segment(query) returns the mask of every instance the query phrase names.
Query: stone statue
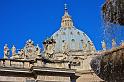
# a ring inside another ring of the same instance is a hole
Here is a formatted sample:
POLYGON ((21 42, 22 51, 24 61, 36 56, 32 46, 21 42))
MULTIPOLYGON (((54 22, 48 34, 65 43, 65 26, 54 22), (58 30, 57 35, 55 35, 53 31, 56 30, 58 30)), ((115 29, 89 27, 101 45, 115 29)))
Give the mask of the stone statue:
POLYGON ((52 44, 48 45, 47 49, 47 53, 52 54, 54 53, 54 46, 55 45, 52 44))
POLYGON ((12 56, 15 56, 16 52, 16 48, 13 44, 12 50, 11 48, 12 52, 12 56))
POLYGON ((20 57, 16 54, 16 48, 13 44, 12 50, 11 48, 12 52, 12 57, 9 58, 13 59, 18 58, 20 57))
POLYGON ((102 43, 102 49, 105 50, 106 50, 106 44, 104 40, 100 43, 102 43))
POLYGON ((32 59, 36 57, 35 54, 36 49, 34 45, 34 43, 30 38, 26 43, 24 49, 23 50, 26 57, 27 58, 32 59))
POLYGON ((92 42, 89 42, 90 48, 90 49, 93 53, 95 50, 94 51, 94 46, 92 42))
POLYGON ((41 55, 41 50, 38 44, 37 43, 36 50, 36 55, 39 56, 41 55))
POLYGON ((63 46, 63 52, 68 52, 68 44, 65 42, 63 46))
POLYGON ((44 53, 45 51, 45 56, 48 58, 53 58, 54 54, 55 42, 56 44, 55 40, 50 38, 50 39, 47 40, 43 42, 45 48, 44 53))
POLYGON ((10 51, 7 44, 5 44, 4 49, 4 59, 8 59, 10 54, 10 51))
POLYGON ((83 48, 86 52, 87 44, 86 43, 83 43, 83 48))
POLYGON ((112 48, 115 48, 116 47, 116 43, 114 39, 112 39, 112 48))
POLYGON ((24 49, 21 49, 20 52, 20 54, 19 54, 21 58, 25 58, 25 56, 24 49))
POLYGON ((34 46, 34 42, 30 39, 26 42, 26 46, 31 47, 29 46, 34 46))

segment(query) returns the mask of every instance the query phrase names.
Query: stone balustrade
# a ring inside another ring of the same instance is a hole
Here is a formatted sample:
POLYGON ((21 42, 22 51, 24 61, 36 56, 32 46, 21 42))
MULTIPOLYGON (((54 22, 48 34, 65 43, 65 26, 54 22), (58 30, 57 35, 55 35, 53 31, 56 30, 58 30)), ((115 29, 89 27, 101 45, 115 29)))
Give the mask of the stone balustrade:
POLYGON ((31 68, 33 66, 47 67, 50 67, 55 68, 53 67, 60 68, 68 68, 66 69, 70 68, 68 66, 69 62, 67 61, 59 61, 55 60, 57 61, 53 60, 55 61, 44 59, 37 59, 33 60, 23 59, 0 59, 0 66, 6 67, 10 67, 23 68, 31 68))

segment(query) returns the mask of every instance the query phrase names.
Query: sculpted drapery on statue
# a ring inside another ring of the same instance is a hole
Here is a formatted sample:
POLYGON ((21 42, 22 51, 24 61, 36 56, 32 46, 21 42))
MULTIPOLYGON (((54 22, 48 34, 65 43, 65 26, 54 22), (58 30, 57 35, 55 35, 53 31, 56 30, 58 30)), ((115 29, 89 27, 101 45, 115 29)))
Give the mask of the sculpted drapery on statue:
POLYGON ((20 58, 25 58, 25 54, 24 49, 21 49, 19 52, 20 58))
POLYGON ((12 50, 11 48, 12 52, 12 56, 15 56, 16 52, 16 48, 13 44, 12 50))
POLYGON ((94 46, 93 42, 90 42, 89 40, 90 49, 88 49, 92 52, 95 52, 96 50, 94 47, 94 46))
POLYGON ((12 53, 12 57, 9 58, 13 59, 19 58, 19 56, 16 52, 16 48, 13 44, 13 47, 11 49, 12 53))
POLYGON ((7 44, 5 44, 4 49, 4 59, 8 59, 10 54, 10 51, 7 44))
POLYGON ((36 50, 35 45, 34 47, 34 43, 30 38, 26 43, 24 48, 25 56, 26 58, 31 59, 36 58, 36 56, 37 56, 35 52, 36 50))
POLYGON ((39 44, 37 44, 36 49, 36 53, 38 57, 41 55, 41 47, 40 49, 39 44))
POLYGON ((54 39, 48 38, 50 39, 48 39, 43 42, 44 46, 44 51, 46 59, 47 58, 53 58, 54 56, 54 51, 55 45, 56 43, 54 39))

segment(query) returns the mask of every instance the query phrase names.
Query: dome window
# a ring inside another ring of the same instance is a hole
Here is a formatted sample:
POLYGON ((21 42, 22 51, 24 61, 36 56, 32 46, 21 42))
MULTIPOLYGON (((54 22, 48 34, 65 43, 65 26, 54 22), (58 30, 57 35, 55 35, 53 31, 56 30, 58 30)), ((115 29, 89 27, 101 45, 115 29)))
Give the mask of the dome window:
POLYGON ((58 34, 55 35, 58 37, 58 34))
POLYGON ((72 35, 73 35, 73 32, 69 33, 72 35))
POLYGON ((76 40, 74 39, 70 40, 73 42, 76 40))
POLYGON ((80 41, 83 42, 83 39, 80 41))
POLYGON ((80 32, 78 30, 77 34, 80 35, 80 32))
POLYGON ((65 41, 66 40, 62 40, 63 44, 65 41))
POLYGON ((87 35, 85 33, 82 34, 87 35))
POLYGON ((87 42, 90 43, 90 41, 87 42))

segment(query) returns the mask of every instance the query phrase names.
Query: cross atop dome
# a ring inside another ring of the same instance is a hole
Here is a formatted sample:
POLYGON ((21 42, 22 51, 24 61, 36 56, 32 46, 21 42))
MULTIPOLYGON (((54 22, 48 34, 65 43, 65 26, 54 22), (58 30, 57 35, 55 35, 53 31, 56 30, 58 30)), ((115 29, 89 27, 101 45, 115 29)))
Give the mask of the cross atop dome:
POLYGON ((67 4, 64 4, 64 8, 65 12, 64 10, 64 16, 62 17, 61 26, 63 28, 72 28, 73 26, 73 22, 70 15, 69 16, 67 9, 68 11, 67 4))
POLYGON ((65 5, 65 10, 67 10, 67 4, 65 2, 64 7, 65 5))

